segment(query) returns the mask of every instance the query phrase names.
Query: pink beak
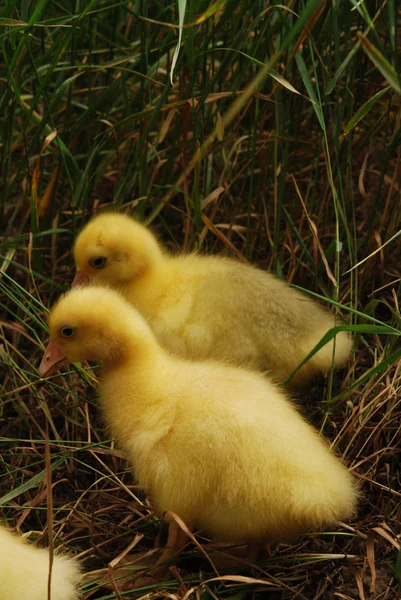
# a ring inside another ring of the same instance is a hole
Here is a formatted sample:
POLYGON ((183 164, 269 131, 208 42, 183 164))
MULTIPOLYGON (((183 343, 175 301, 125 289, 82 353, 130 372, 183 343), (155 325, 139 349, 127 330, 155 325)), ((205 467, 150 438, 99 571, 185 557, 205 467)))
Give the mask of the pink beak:
POLYGON ((67 359, 60 349, 56 341, 50 340, 46 348, 40 365, 38 370, 41 377, 44 377, 49 375, 54 371, 58 370, 67 359))
POLYGON ((89 284, 90 283, 90 279, 88 275, 83 271, 78 270, 72 283, 71 287, 74 288, 80 286, 84 286, 89 284))

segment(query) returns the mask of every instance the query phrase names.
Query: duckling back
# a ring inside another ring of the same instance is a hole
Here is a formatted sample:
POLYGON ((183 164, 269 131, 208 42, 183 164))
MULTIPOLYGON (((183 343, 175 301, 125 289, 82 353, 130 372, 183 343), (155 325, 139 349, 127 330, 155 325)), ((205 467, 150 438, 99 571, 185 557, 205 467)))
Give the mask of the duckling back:
MULTIPOLYGON (((215 324, 218 329, 213 337, 216 356, 224 356, 228 361, 232 353, 236 364, 249 365, 261 371, 267 371, 276 382, 282 383, 302 361, 335 323, 334 316, 304 294, 292 288, 285 282, 271 274, 231 260, 225 261, 220 259, 216 265, 216 270, 208 275, 207 295, 210 297, 209 314, 218 306, 219 298, 224 297, 224 305, 219 307, 223 317, 215 324), (227 331, 231 331, 231 340, 227 338, 227 331)), ((327 344, 306 363, 291 380, 291 387, 302 386, 315 375, 327 373, 332 363, 337 368, 345 365, 349 358, 352 346, 352 342, 347 333, 342 332, 336 336, 335 353, 333 353, 333 342, 327 344)), ((207 317, 203 314, 198 316, 198 322, 207 317)), ((199 302, 199 307, 203 310, 204 304, 199 302)))
MULTIPOLYGON (((38 548, 27 543, 22 538, 0 525, 0 600, 46 600, 48 595, 49 550, 38 548)), ((77 588, 79 577, 79 570, 76 562, 70 557, 55 555, 52 568, 51 595, 51 600, 78 600, 77 588)))
MULTIPOLYGON (((281 383, 289 376, 335 323, 334 316, 320 305, 273 275, 229 259, 191 255, 165 259, 163 268, 147 277, 131 282, 121 288, 122 293, 146 316, 161 343, 177 355, 194 359, 214 358, 241 366, 246 366, 267 372, 274 381, 281 383)), ((324 346, 298 371, 291 381, 293 387, 302 386, 316 374, 327 373, 333 361, 335 369, 344 366, 349 358, 353 343, 347 332, 340 332, 335 339, 324 346)))

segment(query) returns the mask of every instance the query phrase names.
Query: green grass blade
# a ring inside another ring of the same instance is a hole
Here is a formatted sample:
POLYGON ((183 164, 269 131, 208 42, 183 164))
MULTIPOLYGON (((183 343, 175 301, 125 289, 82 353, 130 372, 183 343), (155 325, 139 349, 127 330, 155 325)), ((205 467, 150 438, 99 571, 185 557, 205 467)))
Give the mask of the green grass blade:
POLYGON ((358 32, 358 37, 361 43, 363 49, 371 60, 382 74, 391 87, 399 94, 401 94, 401 85, 399 77, 396 71, 381 53, 362 33, 358 32))
POLYGON ((369 112, 382 96, 383 96, 392 88, 386 87, 379 91, 362 105, 349 121, 346 125, 344 129, 344 136, 348 135, 350 132, 369 112))
MULTIPOLYGON (((2 506, 29 490, 37 486, 43 482, 45 478, 46 474, 46 470, 43 470, 23 484, 15 488, 9 492, 4 495, 0 497, 0 506, 2 506)), ((69 458, 69 455, 65 455, 55 460, 51 465, 51 471, 53 471, 62 464, 69 458)))

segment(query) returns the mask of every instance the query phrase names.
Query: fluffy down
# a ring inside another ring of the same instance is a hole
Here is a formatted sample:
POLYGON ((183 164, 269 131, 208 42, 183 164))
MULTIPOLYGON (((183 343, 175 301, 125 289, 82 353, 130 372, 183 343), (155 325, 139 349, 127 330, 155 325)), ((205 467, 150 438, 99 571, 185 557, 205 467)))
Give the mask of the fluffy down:
MULTIPOLYGON (((0 525, 0 600, 47 600, 49 561, 49 550, 38 548, 24 541, 21 537, 0 525)), ((77 586, 80 577, 77 563, 73 558, 55 554, 53 564, 51 586, 51 600, 78 600, 77 586)))
POLYGON ((352 517, 356 507, 357 495, 352 476, 319 435, 304 419, 282 391, 259 373, 214 362, 191 362, 169 354, 161 347, 144 318, 116 293, 108 289, 89 287, 72 290, 53 309, 49 320, 51 339, 40 368, 42 376, 63 360, 80 361, 91 359, 103 361, 104 367, 99 388, 101 405, 107 425, 132 464, 137 481, 149 493, 160 517, 166 511, 175 511, 190 527, 225 541, 284 541, 309 530, 318 530, 352 517))
MULTIPOLYGON (((86 283, 90 281, 115 288, 146 317, 159 341, 175 354, 192 359, 207 359, 211 357, 241 366, 247 366, 269 373, 271 378, 280 383, 288 377, 335 323, 335 317, 323 307, 272 274, 227 258, 191 254, 174 257, 163 250, 150 230, 126 215, 107 213, 93 218, 77 237, 73 251, 77 272, 73 285, 86 283)), ((336 335, 334 359, 333 354, 333 342, 326 344, 291 380, 292 387, 303 387, 316 375, 328 372, 333 362, 335 369, 344 366, 349 359, 353 343, 345 331, 336 335)))

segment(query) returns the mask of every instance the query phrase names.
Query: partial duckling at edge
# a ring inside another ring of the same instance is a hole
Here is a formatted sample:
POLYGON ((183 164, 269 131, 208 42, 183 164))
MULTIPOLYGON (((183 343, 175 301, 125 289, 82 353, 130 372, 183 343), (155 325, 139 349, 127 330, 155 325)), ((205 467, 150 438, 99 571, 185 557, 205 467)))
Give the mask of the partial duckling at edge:
MULTIPOLYGON (((283 391, 258 372, 211 361, 193 362, 168 353, 159 343, 144 318, 113 290, 89 286, 73 290, 59 300, 51 312, 49 322, 51 337, 39 369, 42 377, 67 362, 94 360, 104 362, 99 386, 100 402, 106 425, 131 463, 138 483, 149 495, 159 516, 171 511, 179 516, 192 531, 202 531, 219 540, 252 544, 268 541, 285 541, 311 530, 320 530, 352 517, 356 511, 357 493, 352 476, 323 439, 303 418, 283 391)), ((164 568, 163 563, 186 544, 187 538, 175 521, 170 520, 168 544, 151 576, 158 576, 164 568)))
MULTIPOLYGON (((319 304, 272 274, 228 258, 190 254, 174 256, 165 251, 148 228, 126 215, 113 213, 106 213, 93 218, 77 237, 73 251, 77 271, 73 286, 86 284, 90 281, 117 289, 148 320, 159 341, 174 353, 187 358, 198 359, 216 358, 240 366, 245 366, 266 372, 278 383, 284 382, 335 324, 335 317, 319 304)), ((352 348, 351 337, 343 331, 318 351, 293 377, 290 385, 294 388, 304 387, 314 376, 328 373, 333 363, 335 368, 343 367, 349 360, 352 348)))
MULTIPOLYGON (((12 532, 4 526, 0 526, 0 600, 46 600, 48 596, 49 554, 48 549, 38 548, 26 542, 17 534, 12 532)), ((80 571, 77 561, 70 556, 55 554, 53 560, 51 582, 51 600, 78 600, 78 583, 80 579, 80 571)))

